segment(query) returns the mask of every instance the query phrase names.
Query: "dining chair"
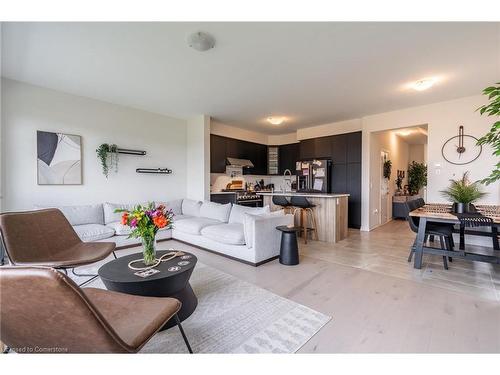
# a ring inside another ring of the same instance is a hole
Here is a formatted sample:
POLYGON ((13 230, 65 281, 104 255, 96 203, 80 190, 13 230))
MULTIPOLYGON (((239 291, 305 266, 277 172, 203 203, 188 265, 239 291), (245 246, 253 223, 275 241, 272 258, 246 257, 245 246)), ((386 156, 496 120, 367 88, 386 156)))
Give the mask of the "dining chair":
MULTIPOLYGON (((453 250, 453 241, 452 237, 453 233, 453 227, 447 224, 431 223, 427 223, 426 228, 424 241, 428 240, 429 236, 434 236, 439 237, 441 249, 453 250)), ((406 202, 407 212, 407 220, 411 229, 414 233, 418 233, 419 225, 419 218, 408 215, 410 212, 423 206, 426 203, 422 200, 412 200, 406 202)), ((411 262, 416 246, 416 238, 410 250, 408 258, 408 262, 411 262)), ((446 270, 448 269, 448 257, 443 256, 443 265, 446 270)))

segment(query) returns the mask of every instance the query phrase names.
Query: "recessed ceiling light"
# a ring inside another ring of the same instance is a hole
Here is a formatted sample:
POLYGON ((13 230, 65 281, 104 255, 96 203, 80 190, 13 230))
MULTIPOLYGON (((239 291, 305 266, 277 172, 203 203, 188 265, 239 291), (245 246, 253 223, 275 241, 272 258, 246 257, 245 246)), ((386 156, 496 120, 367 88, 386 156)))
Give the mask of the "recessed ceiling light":
POLYGON ((268 117, 267 120, 270 123, 274 125, 279 125, 283 123, 284 122, 284 118, 282 117, 268 117))
POLYGON ((419 80, 412 84, 412 88, 415 90, 420 91, 422 91, 426 90, 430 88, 435 84, 436 80, 433 78, 429 78, 427 79, 423 79, 419 80))

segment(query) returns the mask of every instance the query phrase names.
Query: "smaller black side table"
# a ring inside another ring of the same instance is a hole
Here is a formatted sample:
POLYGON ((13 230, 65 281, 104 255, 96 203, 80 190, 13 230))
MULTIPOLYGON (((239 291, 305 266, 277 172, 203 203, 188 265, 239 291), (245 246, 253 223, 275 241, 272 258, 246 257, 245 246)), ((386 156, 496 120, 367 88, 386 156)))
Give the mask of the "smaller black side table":
POLYGON ((279 262, 284 265, 299 265, 299 256, 297 240, 297 231, 300 229, 297 227, 279 226, 275 228, 282 232, 279 262))

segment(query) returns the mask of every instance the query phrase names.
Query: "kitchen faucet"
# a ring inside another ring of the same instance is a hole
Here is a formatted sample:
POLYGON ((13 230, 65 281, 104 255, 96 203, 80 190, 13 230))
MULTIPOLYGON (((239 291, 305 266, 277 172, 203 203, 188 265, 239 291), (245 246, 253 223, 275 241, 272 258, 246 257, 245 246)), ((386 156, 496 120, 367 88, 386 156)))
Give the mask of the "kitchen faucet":
POLYGON ((283 177, 284 175, 285 186, 283 190, 284 191, 291 191, 291 184, 292 174, 290 170, 288 169, 287 168, 284 172, 283 177))

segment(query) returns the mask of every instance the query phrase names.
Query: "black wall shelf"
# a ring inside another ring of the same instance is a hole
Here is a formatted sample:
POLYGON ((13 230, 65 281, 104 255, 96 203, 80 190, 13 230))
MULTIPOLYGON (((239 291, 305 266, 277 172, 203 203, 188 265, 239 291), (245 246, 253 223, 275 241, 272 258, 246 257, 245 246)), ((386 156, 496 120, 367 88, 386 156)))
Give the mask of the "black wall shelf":
POLYGON ((125 149, 119 148, 118 147, 117 152, 121 154, 135 155, 142 156, 146 155, 146 151, 139 150, 125 149))
POLYGON ((136 171, 137 173, 156 174, 171 174, 172 172, 173 171, 167 168, 137 168, 136 171))

